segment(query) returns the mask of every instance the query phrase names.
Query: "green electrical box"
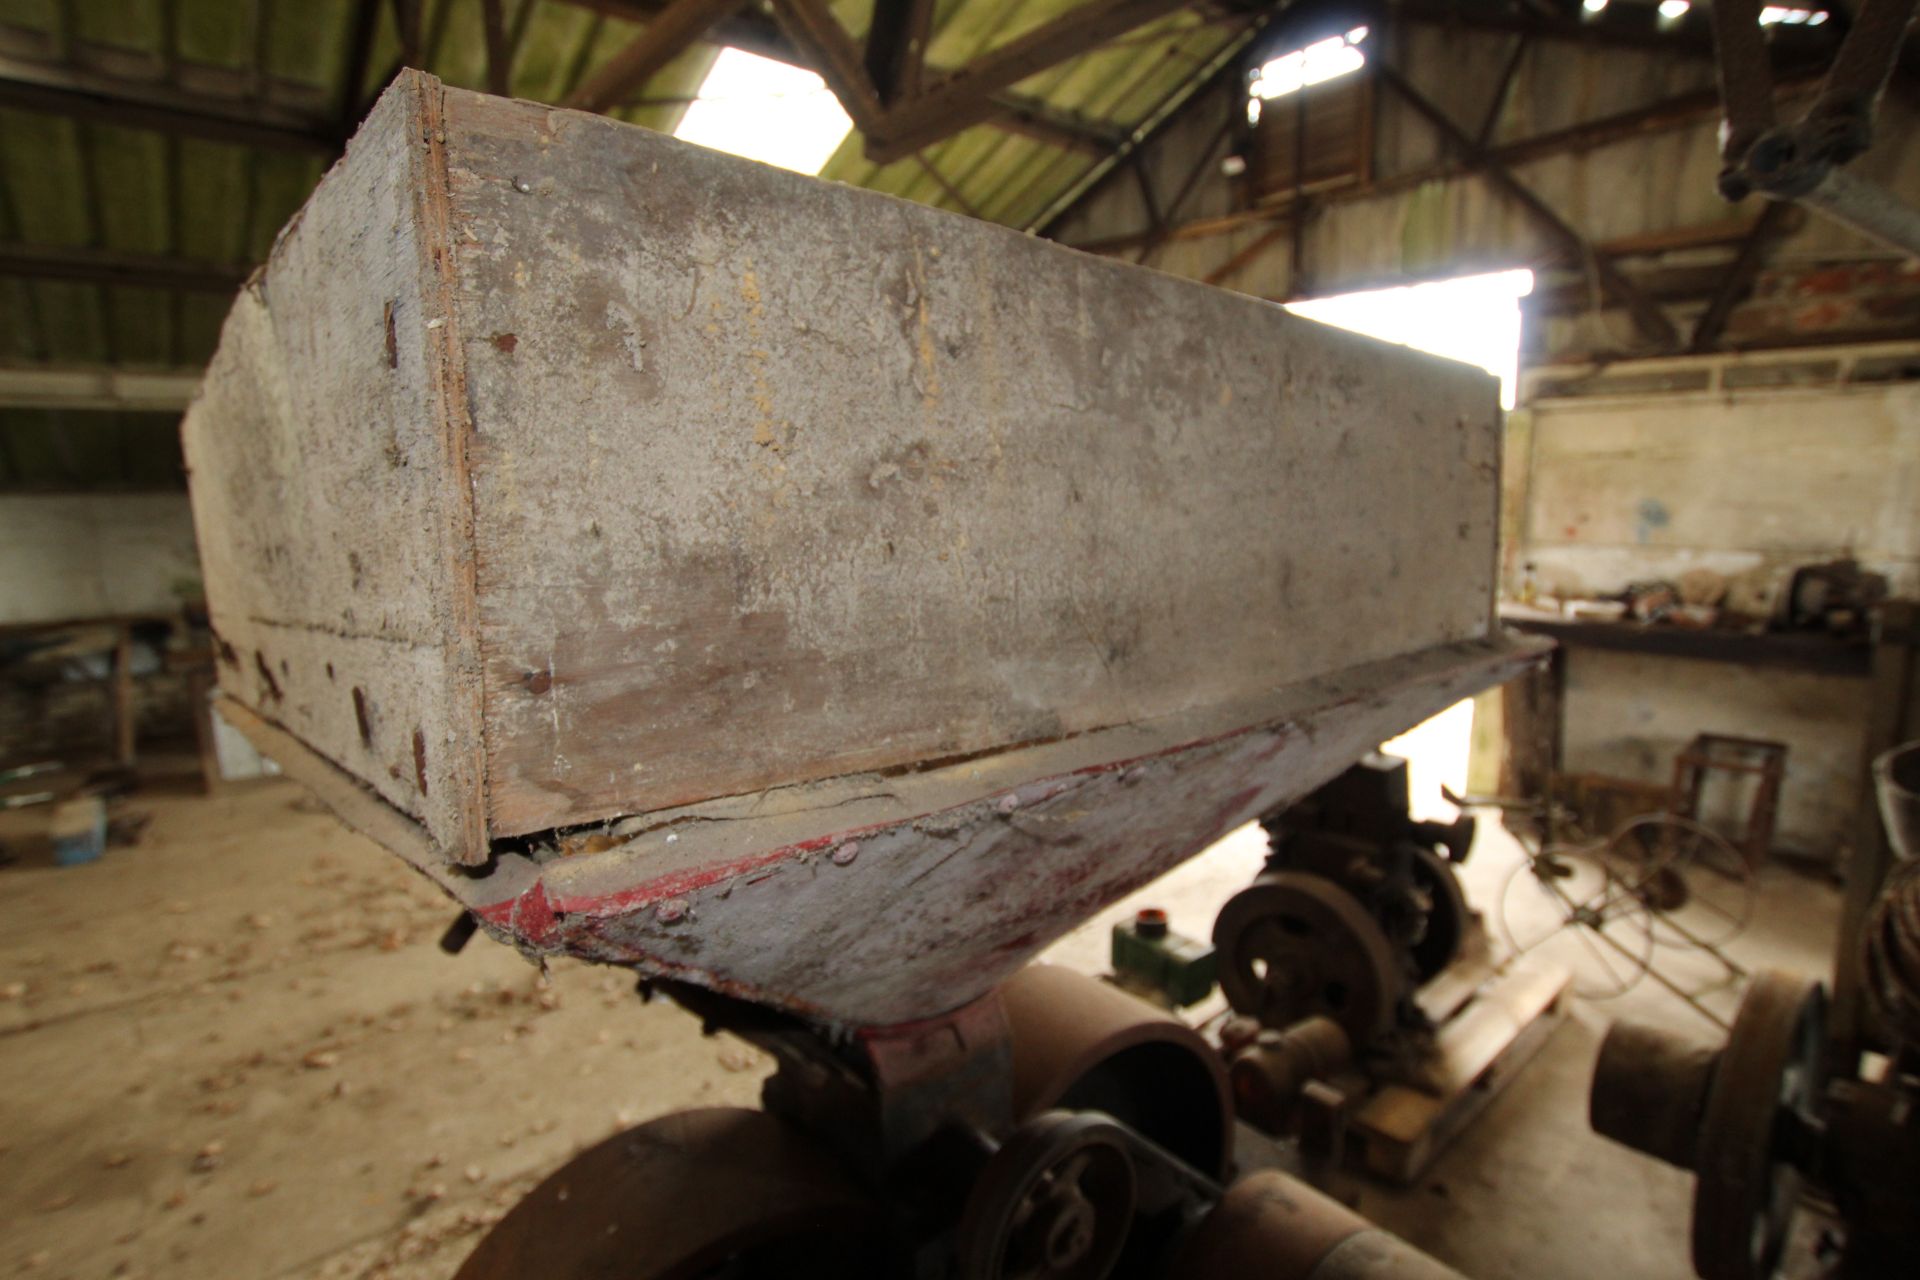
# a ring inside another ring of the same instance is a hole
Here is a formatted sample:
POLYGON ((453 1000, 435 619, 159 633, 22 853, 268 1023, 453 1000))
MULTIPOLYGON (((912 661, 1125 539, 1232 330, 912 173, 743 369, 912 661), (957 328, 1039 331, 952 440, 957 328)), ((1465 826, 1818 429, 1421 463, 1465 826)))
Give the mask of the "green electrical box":
POLYGON ((1170 931, 1165 911, 1150 907, 1112 926, 1111 961, 1119 985, 1150 995, 1175 1008, 1199 1003, 1212 991, 1216 980, 1216 952, 1211 945, 1170 931))

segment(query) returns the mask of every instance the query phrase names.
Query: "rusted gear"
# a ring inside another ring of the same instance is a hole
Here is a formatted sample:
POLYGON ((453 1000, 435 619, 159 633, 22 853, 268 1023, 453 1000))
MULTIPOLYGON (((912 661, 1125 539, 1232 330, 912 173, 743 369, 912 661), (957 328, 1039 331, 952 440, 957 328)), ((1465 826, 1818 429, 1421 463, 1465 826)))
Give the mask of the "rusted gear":
POLYGON ((1780 1143, 1798 1128, 1804 1132, 1820 1089, 1818 1063, 1824 1040, 1824 996, 1817 981, 1770 970, 1757 974, 1742 1001, 1707 1095, 1696 1153, 1696 1183, 1692 1235, 1693 1267, 1704 1280, 1763 1280, 1775 1273, 1802 1181, 1780 1143))
POLYGON ((1222 906, 1212 936, 1219 958, 1221 986, 1233 1008, 1279 1030, 1313 1014, 1326 1016, 1343 1027, 1357 1049, 1372 1044, 1393 1026, 1395 1009, 1407 985, 1381 927, 1353 896, 1323 876, 1285 870, 1264 874, 1222 906))
POLYGON ((956 1236, 957 1274, 970 1280, 1100 1280, 1109 1275, 1125 1247, 1135 1205, 1136 1177, 1125 1131, 1096 1115, 1050 1110, 1021 1125, 986 1163, 970 1192, 956 1236))
POLYGON ((709 1275, 786 1277, 873 1274, 877 1211, 836 1166, 789 1126, 763 1111, 718 1108, 676 1112, 614 1136, 574 1158, 527 1195, 492 1229, 461 1267, 455 1280, 601 1280, 686 1280, 709 1275))

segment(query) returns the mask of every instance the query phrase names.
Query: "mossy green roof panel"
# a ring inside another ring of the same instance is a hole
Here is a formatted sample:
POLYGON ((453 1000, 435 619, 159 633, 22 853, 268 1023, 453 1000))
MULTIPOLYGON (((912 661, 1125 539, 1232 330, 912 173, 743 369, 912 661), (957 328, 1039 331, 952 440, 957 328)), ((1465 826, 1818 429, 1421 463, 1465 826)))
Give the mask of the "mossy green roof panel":
MULTIPOLYGON (((403 41, 388 0, 306 0, 298 4, 217 0, 0 0, 0 71, 66 74, 143 89, 187 93, 337 132, 401 64, 403 41), (373 36, 356 58, 365 14, 374 14, 373 36)), ((0 242, 215 264, 257 263, 329 162, 324 147, 272 149, 32 110, 0 108, 0 242)), ((221 292, 0 275, 0 360, 171 365, 200 363, 210 354, 227 301, 221 292)), ((930 145, 915 156, 881 167, 866 161, 858 134, 847 138, 821 176, 1020 226, 1040 213, 1097 162, 1099 157, 982 124, 930 145)), ((1101 49, 1046 69, 1013 88, 1024 96, 1124 134, 1191 78, 1235 35, 1235 24, 1185 9, 1126 33, 1101 49)), ((646 0, 502 0, 514 96, 558 103, 644 30, 646 0)), ((930 68, 956 68, 1092 0, 941 0, 929 49, 930 68)), ((423 0, 414 62, 454 85, 485 90, 489 81, 483 0, 423 0)), ((717 48, 696 43, 609 114, 646 127, 671 131, 708 71, 717 48)), ((872 0, 839 0, 830 7, 852 37, 861 39, 871 19, 872 0)))

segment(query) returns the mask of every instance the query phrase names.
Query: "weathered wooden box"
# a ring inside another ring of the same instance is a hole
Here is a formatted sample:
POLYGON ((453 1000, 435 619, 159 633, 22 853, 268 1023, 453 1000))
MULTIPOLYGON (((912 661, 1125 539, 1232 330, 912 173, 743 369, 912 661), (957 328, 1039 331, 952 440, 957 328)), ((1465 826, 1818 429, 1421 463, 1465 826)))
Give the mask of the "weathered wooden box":
POLYGON ((642 816, 730 797, 765 797, 823 779, 901 777, 1114 730, 1254 724, 1315 681, 1490 638, 1498 459, 1496 383, 1478 371, 1322 328, 1262 302, 1074 252, 993 226, 719 155, 607 119, 475 95, 409 73, 389 92, 238 300, 184 434, 224 690, 287 742, 372 791, 438 863, 477 866, 578 840, 582 828, 644 834, 642 816))

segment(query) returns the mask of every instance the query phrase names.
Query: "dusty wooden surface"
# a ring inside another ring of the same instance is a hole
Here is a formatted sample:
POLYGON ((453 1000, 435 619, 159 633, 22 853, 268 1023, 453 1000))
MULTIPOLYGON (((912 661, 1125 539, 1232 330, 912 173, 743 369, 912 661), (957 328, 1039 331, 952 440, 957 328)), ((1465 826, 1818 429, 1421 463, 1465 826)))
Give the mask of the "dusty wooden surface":
POLYGON ((467 859, 482 858, 477 673, 469 657, 475 641, 458 596, 457 565, 470 555, 434 343, 446 317, 430 311, 432 274, 422 233, 426 162, 420 97, 400 92, 383 98, 348 151, 277 244, 266 268, 241 292, 226 322, 219 351, 182 428, 199 546, 215 630, 217 671, 223 690, 286 729, 427 828, 443 848, 467 859))
POLYGON ((238 306, 188 436, 226 690, 422 823, 445 854, 478 862, 497 841, 865 771, 888 771, 1179 715, 1489 633, 1498 457, 1494 382, 1477 371, 1310 324, 1257 301, 1076 253, 977 222, 726 157, 604 119, 454 91, 412 74, 398 84, 238 306))
POLYGON ((478 916, 492 934, 532 956, 580 956, 697 983, 824 1022, 858 1026, 906 1023, 975 999, 1085 917, 1174 867, 1222 834, 1321 785, 1382 740, 1538 659, 1544 642, 1473 641, 1369 664, 1262 699, 1009 751, 901 776, 857 775, 649 814, 524 853, 505 852, 481 875, 451 874, 412 826, 290 736, 228 704, 223 712, 346 820, 414 864, 478 916))
POLYGON ((1485 631, 1497 460, 1492 383, 1478 373, 1309 325, 1256 301, 1087 257, 995 227, 723 157, 604 120, 448 92, 449 151, 463 332, 477 439, 474 470, 485 654, 491 821, 497 834, 534 831, 817 777, 915 763, 1152 718, 1485 631))

